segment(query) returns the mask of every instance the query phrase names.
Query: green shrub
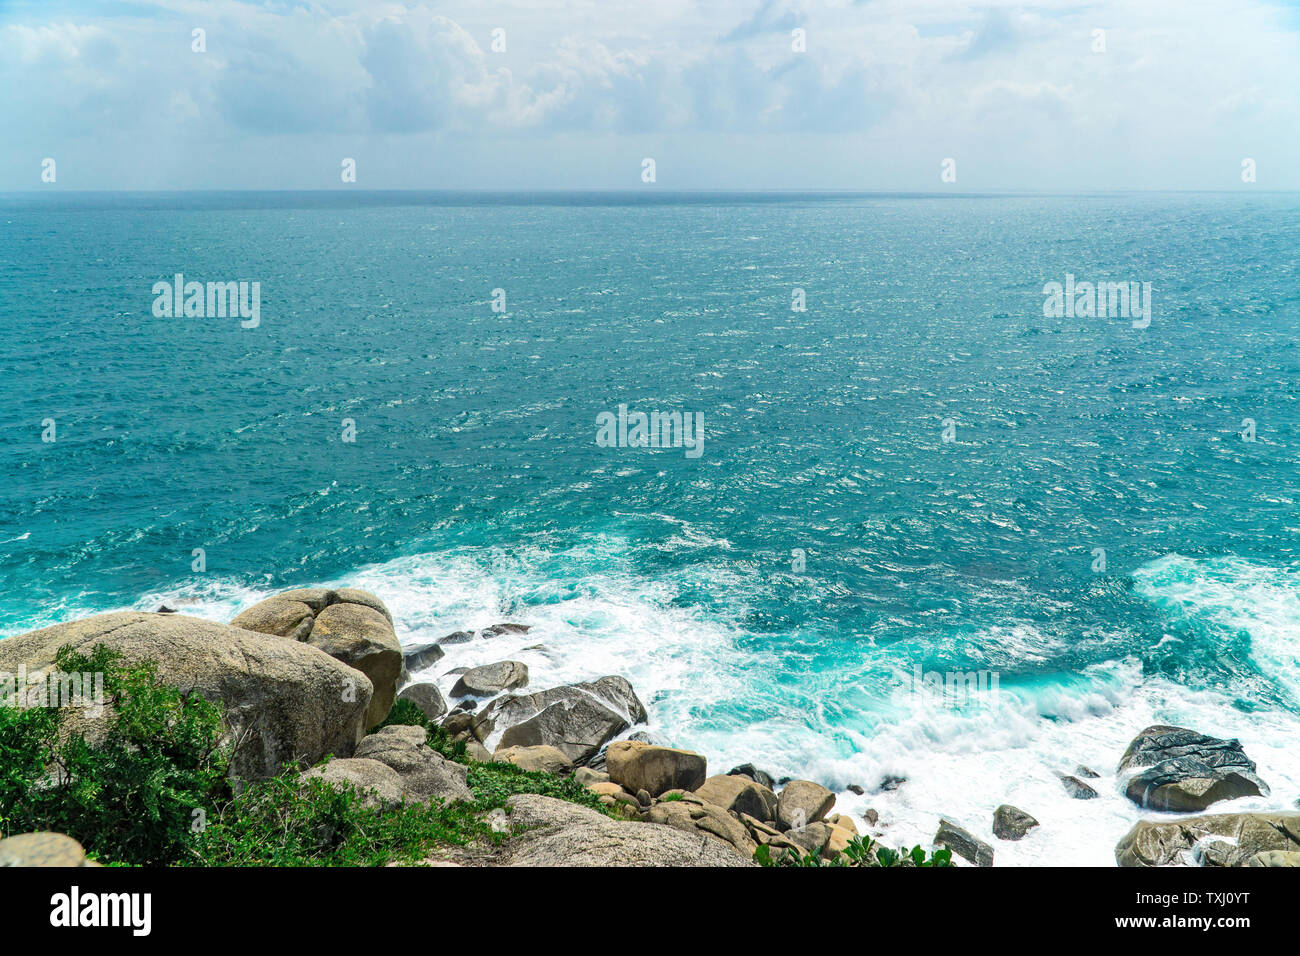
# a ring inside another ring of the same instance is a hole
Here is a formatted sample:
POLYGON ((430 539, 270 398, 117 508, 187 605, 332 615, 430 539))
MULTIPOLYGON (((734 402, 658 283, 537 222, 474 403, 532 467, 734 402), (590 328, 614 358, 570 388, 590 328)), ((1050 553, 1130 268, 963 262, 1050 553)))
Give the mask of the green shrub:
POLYGON ((300 781, 294 774, 288 774, 250 786, 225 806, 197 837, 186 864, 210 866, 382 866, 392 862, 418 862, 436 848, 467 845, 475 841, 495 838, 489 826, 478 818, 474 807, 413 802, 393 808, 365 807, 356 788, 335 786, 318 779, 300 781))
POLYGON ((792 850, 774 853, 770 846, 762 845, 757 848, 754 855, 756 862, 765 867, 951 867, 951 850, 942 848, 929 854, 919 845, 909 850, 904 849, 894 850, 882 846, 867 837, 855 836, 837 856, 830 860, 824 859, 819 852, 802 853, 792 850))
POLYGON ((55 659, 60 671, 103 673, 106 709, 93 747, 80 732, 63 732, 69 711, 57 708, 0 708, 0 828, 6 834, 51 829, 74 837, 95 854, 111 860, 144 864, 166 864, 181 856, 197 811, 207 811, 226 795, 227 757, 218 747, 222 732, 221 710, 196 694, 184 694, 157 681, 155 664, 123 665, 117 655, 98 645, 89 657, 63 647, 55 659))

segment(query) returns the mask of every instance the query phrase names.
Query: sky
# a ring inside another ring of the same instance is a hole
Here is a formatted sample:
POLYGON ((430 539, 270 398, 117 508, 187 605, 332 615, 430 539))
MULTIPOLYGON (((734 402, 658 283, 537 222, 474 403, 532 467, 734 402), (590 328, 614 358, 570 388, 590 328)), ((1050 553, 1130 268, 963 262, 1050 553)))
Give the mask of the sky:
POLYGON ((1032 4, 952 0, 537 0, 250 2, 246 0, 0 0, 0 190, 334 189, 548 189, 994 191, 1300 189, 1300 8, 1294 0, 1046 0, 1032 4), (343 183, 344 159, 355 161, 356 183, 343 183), (55 182, 42 182, 45 159, 55 160, 55 182), (1242 182, 1243 161, 1253 160, 1255 182, 1242 182), (654 183, 642 181, 646 158, 654 160, 654 183))

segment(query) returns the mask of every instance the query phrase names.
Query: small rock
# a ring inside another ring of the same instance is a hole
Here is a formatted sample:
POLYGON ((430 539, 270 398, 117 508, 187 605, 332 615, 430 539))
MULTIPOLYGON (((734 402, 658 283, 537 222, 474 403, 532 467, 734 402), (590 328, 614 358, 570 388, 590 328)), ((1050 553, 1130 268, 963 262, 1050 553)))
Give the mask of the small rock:
POLYGON ((855 784, 850 784, 845 788, 850 792, 856 795, 865 795, 865 790, 862 786, 855 784))
POLYGON ((521 746, 499 748, 493 756, 493 761, 510 763, 524 770, 557 774, 567 774, 573 770, 573 765, 563 753, 556 748, 545 745, 527 747, 521 746))
POLYGON ((867 808, 862 815, 864 820, 871 826, 876 826, 879 820, 879 812, 873 808, 867 808))
POLYGON ((1017 841, 1023 838, 1030 829, 1039 826, 1039 822, 1029 814, 1013 806, 1003 804, 994 810, 992 831, 1000 839, 1011 841, 1017 841))
POLYGON ((80 867, 92 865, 86 859, 85 852, 78 841, 64 834, 52 832, 37 832, 15 835, 0 841, 0 867, 80 867))
POLYGON ((774 781, 771 775, 757 768, 751 763, 747 763, 731 769, 727 775, 735 775, 746 776, 770 790, 774 790, 775 786, 774 781))
POLYGON ((882 780, 878 788, 878 792, 891 792, 897 790, 908 778, 890 775, 886 775, 882 780))
POLYGON ((451 690, 451 695, 457 697, 472 696, 485 697, 526 686, 529 679, 528 666, 520 662, 506 660, 468 669, 461 676, 451 690))
POLYGON ((1098 792, 1075 777, 1057 773, 1068 795, 1076 799, 1093 799, 1098 797, 1098 792))
POLYGON ((155 613, 168 614, 172 614, 177 613, 174 609, 164 604, 159 606, 155 613))
POLYGON ((431 722, 437 721, 447 713, 447 705, 441 693, 434 684, 425 682, 406 685, 398 694, 398 699, 410 701, 416 705, 424 716, 431 722))
POLYGON ((1101 774, 1084 765, 1078 765, 1075 769, 1074 773, 1076 776, 1088 779, 1099 779, 1101 774))
POLYGON ((508 634, 520 634, 527 633, 531 628, 530 626, 512 623, 503 623, 488 627, 480 631, 480 636, 484 638, 491 638, 508 634))
POLYGON ((469 734, 472 715, 459 709, 455 709, 442 721, 442 726, 451 736, 455 737, 463 733, 469 734))
POLYGON ((938 830, 932 842, 937 846, 947 847, 955 854, 980 867, 988 867, 993 865, 994 849, 968 832, 945 819, 941 819, 938 830))
POLYGON ((458 631, 447 635, 440 639, 437 643, 441 645, 454 645, 468 642, 473 639, 473 632, 467 631, 458 631))
POLYGON ((607 773, 601 772, 588 767, 579 767, 573 773, 573 778, 577 783, 587 787, 595 783, 609 782, 610 778, 607 773))
POLYGON ((409 673, 431 666, 445 656, 445 652, 438 642, 417 645, 404 649, 404 664, 409 673))
POLYGON ((476 740, 471 738, 466 741, 466 755, 471 759, 480 763, 490 763, 493 759, 492 755, 483 744, 476 740))

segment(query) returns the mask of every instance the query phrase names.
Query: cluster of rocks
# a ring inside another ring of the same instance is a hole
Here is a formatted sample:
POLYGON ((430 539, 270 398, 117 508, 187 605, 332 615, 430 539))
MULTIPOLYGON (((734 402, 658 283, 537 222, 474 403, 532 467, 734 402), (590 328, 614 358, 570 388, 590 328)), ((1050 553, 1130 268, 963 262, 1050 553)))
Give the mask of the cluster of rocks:
MULTIPOLYGON (((710 777, 705 755, 667 746, 636 726, 648 717, 630 682, 618 676, 531 691, 527 665, 510 659, 449 672, 451 705, 434 682, 411 678, 444 658, 447 646, 528 632, 525 625, 505 623, 475 631, 458 631, 430 644, 402 649, 389 611, 377 596, 358 589, 306 588, 278 594, 241 612, 227 625, 168 612, 102 614, 0 641, 0 672, 26 669, 32 681, 53 670, 56 653, 66 645, 85 654, 102 644, 130 663, 155 662, 161 680, 219 703, 224 712, 232 775, 248 781, 272 777, 289 765, 309 768, 301 779, 357 787, 371 805, 392 806, 404 801, 471 801, 466 768, 429 748, 423 727, 380 727, 396 699, 409 700, 479 761, 507 762, 528 770, 571 776, 625 818, 620 821, 577 804, 531 794, 510 798, 511 823, 519 832, 484 862, 511 865, 752 865, 756 848, 835 858, 859 832, 852 818, 832 812, 837 798, 828 788, 804 779, 779 782, 750 763, 710 777)), ((1217 801, 1269 793, 1238 741, 1210 737, 1185 728, 1157 725, 1141 731, 1118 762, 1118 782, 1126 797, 1143 808, 1172 812, 1200 812, 1217 801)), ((1300 812, 1224 814, 1138 823, 1118 844, 1115 857, 1122 866, 1201 865, 1300 866, 1300 812)), ((0 841, 0 865, 88 865, 77 841, 58 834, 25 834, 0 841)), ((993 865, 994 848, 945 817, 931 842, 978 866, 993 865)), ((1022 841, 1041 825, 1031 814, 1004 804, 993 812, 992 833, 1000 841, 1022 841)), ((1067 793, 1078 799, 1097 799, 1096 772, 1081 766, 1058 775, 1067 793)), ((74 708, 67 719, 93 742, 99 724, 74 708)), ((904 781, 888 777, 880 789, 894 789, 904 781)), ((870 809, 862 816, 873 827, 879 817, 870 809)))
POLYGON ((617 740, 605 751, 604 772, 582 767, 574 775, 609 806, 621 806, 629 817, 721 842, 748 862, 758 846, 768 845, 777 856, 789 851, 834 858, 859 832, 849 816, 829 813, 835 803, 834 793, 814 782, 794 779, 774 793, 770 776, 747 766, 727 774, 707 775, 707 758, 697 753, 653 744, 638 740, 617 740))

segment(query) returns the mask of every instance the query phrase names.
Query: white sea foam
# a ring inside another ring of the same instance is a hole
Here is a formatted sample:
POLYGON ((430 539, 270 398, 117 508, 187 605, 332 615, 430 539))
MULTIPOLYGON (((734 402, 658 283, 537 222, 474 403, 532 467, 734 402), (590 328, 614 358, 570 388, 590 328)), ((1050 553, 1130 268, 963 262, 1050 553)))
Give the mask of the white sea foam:
MULTIPOLYGON (((994 845, 998 865, 1114 865, 1113 845, 1138 819, 1154 817, 1123 797, 1114 767, 1133 735, 1152 723, 1182 724, 1215 736, 1240 738, 1273 794, 1219 805, 1214 810, 1291 809, 1300 790, 1300 717, 1279 708, 1245 712, 1218 691, 1193 689, 1144 673, 1136 657, 1094 665, 1077 674, 1038 675, 1031 681, 1002 680, 995 706, 949 709, 906 691, 913 665, 906 645, 859 646, 836 673, 822 673, 810 664, 811 652, 771 651, 738 626, 740 608, 727 621, 673 601, 684 585, 743 597, 745 580, 713 567, 675 581, 649 581, 626 566, 626 542, 608 537, 574 551, 471 549, 401 558, 320 584, 363 586, 382 596, 394 615, 400 640, 408 646, 510 620, 531 626, 530 632, 447 646, 447 656, 416 676, 434 680, 445 693, 456 680, 455 669, 509 658, 529 664, 533 689, 618 673, 629 677, 651 713, 651 729, 672 742, 707 754, 714 773, 749 760, 777 775, 814 778, 839 791, 837 810, 858 816, 869 806, 880 812, 880 837, 889 844, 928 844, 942 815, 994 845), (1020 843, 997 840, 991 833, 992 812, 1002 802, 1019 806, 1042 824, 1020 843), (1100 773, 1097 800, 1070 798, 1058 777, 1082 764, 1100 773), (906 778, 895 791, 872 792, 886 776, 906 778), (851 783, 868 788, 858 797, 845 789, 851 783)), ((1207 564, 1170 557, 1143 568, 1136 575, 1140 594, 1172 617, 1249 633, 1254 661, 1283 688, 1296 688, 1295 655, 1285 637, 1300 628, 1296 580, 1261 566, 1234 560, 1207 564)), ((223 621, 274 590, 214 584, 143 598, 136 607, 152 610, 161 602, 184 612, 223 621)), ((1048 656, 1053 640, 1020 623, 988 629, 966 638, 992 664, 1048 656)))

